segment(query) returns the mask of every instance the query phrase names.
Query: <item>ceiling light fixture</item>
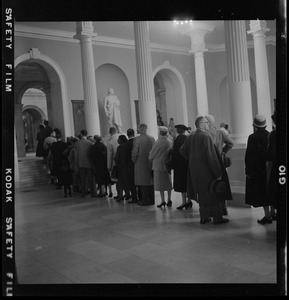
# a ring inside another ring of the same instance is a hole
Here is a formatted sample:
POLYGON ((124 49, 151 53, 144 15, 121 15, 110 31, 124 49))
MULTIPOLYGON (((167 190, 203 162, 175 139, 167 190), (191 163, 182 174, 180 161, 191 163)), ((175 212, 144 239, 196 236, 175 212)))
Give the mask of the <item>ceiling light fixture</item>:
POLYGON ((188 24, 192 25, 193 24, 193 20, 189 20, 185 19, 186 20, 176 20, 172 21, 175 23, 173 24, 180 25, 188 24))

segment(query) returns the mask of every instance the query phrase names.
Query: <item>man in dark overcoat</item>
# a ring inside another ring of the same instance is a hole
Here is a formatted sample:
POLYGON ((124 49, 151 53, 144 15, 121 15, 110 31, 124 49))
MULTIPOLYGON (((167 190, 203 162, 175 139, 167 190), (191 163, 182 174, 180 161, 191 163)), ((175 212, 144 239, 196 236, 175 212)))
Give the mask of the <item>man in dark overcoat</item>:
POLYGON ((127 176, 125 183, 126 183, 126 187, 130 192, 131 197, 132 199, 127 203, 137 203, 138 201, 137 196, 137 192, 135 184, 134 175, 134 164, 132 160, 132 151, 135 134, 134 130, 130 128, 130 129, 127 130, 127 134, 128 140, 125 144, 124 146, 125 150, 124 152, 125 160, 125 168, 127 176))
POLYGON ((193 198, 196 199, 199 204, 200 212, 200 223, 204 224, 211 221, 209 214, 212 213, 214 224, 228 223, 228 219, 223 218, 222 211, 221 202, 226 199, 232 199, 228 178, 226 175, 215 145, 214 145, 213 140, 209 132, 209 125, 207 119, 200 115, 195 122, 196 130, 194 134, 188 136, 180 150, 180 153, 188 159, 189 163, 189 171, 194 193, 195 194, 193 198), (219 181, 222 180, 226 186, 226 192, 222 193, 216 193, 211 191, 210 186, 215 180, 219 181))

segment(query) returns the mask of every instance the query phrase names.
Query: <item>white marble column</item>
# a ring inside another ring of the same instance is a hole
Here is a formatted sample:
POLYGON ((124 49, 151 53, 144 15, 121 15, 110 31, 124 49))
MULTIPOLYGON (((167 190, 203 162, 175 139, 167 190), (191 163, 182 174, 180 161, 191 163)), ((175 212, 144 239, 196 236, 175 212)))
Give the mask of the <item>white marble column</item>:
POLYGON ((232 136, 236 144, 246 144, 248 136, 253 132, 252 125, 253 121, 252 114, 252 107, 251 92, 249 70, 248 55, 245 24, 245 21, 241 21, 226 21, 224 22, 226 45, 226 53, 228 77, 229 93, 230 105, 232 136))
POLYGON ((205 42, 204 38, 207 33, 213 31, 215 27, 210 25, 205 22, 195 22, 194 22, 181 25, 179 28, 180 33, 184 34, 189 36, 191 40, 191 49, 190 53, 194 53, 195 67, 196 88, 197 98, 197 103, 198 115, 206 115, 209 113, 208 102, 207 89, 205 69, 204 56, 204 52, 208 50, 205 47, 205 42))
POLYGON ((271 115, 272 115, 270 95, 270 88, 268 68, 265 39, 265 33, 271 30, 267 26, 266 21, 254 20, 250 20, 250 29, 247 33, 252 34, 254 42, 254 48, 255 64, 256 74, 257 96, 257 107, 258 113, 262 114, 266 116, 267 123, 267 127, 271 130, 272 126, 271 115))
POLYGON ((154 87, 153 81, 152 70, 151 54, 150 49, 148 21, 138 21, 134 23, 135 50, 136 57, 137 79, 138 86, 139 102, 139 109, 140 123, 145 123, 148 127, 147 133, 152 136, 156 138, 158 137, 158 132, 156 111, 156 107, 154 87))
POLYGON ((73 37, 80 40, 81 53, 82 71, 83 84, 84 100, 84 108, 86 129, 89 135, 101 134, 100 129, 99 114, 98 105, 96 84, 95 75, 95 71, 93 54, 92 43, 92 37, 94 36, 92 22, 76 22, 77 26, 76 30, 77 34, 73 37))

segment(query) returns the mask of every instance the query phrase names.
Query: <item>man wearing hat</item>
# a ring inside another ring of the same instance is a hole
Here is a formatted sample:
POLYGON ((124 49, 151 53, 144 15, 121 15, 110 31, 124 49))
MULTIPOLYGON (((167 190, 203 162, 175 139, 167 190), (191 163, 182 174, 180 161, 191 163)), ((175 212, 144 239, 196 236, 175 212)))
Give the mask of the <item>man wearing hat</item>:
POLYGON ((209 131, 209 124, 206 118, 202 116, 198 116, 195 122, 196 130, 192 135, 188 136, 180 150, 180 152, 188 161, 190 179, 190 183, 194 194, 192 198, 196 200, 199 204, 200 212, 200 224, 205 224, 211 221, 209 214, 212 213, 214 224, 221 224, 226 223, 230 220, 223 218, 221 202, 226 199, 232 199, 232 197, 227 176, 226 175, 225 168, 221 162, 209 131), (225 183, 225 191, 217 183, 221 180, 225 183), (216 181, 215 187, 211 188, 212 182, 216 181))
POLYGON ((257 221, 258 223, 263 224, 272 223, 272 218, 270 214, 270 206, 273 202, 266 196, 266 165, 265 154, 268 144, 268 137, 269 133, 266 129, 266 120, 265 116, 261 114, 257 114, 253 121, 253 132, 248 138, 247 144, 247 148, 245 154, 245 168, 246 182, 245 199, 245 203, 254 207, 263 207, 265 215, 262 219, 257 221))

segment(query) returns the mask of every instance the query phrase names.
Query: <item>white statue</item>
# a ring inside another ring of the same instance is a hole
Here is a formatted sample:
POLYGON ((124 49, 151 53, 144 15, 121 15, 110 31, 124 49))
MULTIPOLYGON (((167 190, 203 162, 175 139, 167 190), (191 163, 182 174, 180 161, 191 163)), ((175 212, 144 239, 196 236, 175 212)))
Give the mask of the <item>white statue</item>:
POLYGON ((122 125, 120 113, 120 101, 119 101, 112 88, 108 88, 108 94, 104 99, 104 109, 109 123, 109 127, 115 127, 118 133, 120 133, 122 125))

